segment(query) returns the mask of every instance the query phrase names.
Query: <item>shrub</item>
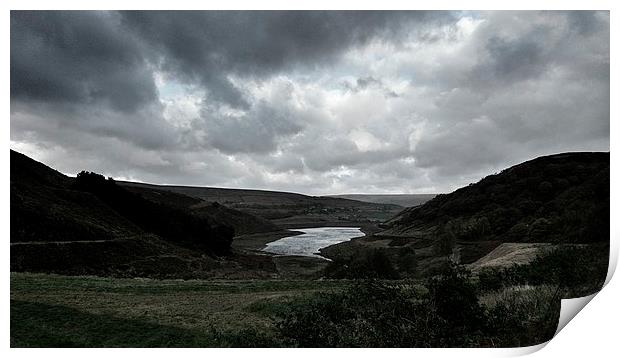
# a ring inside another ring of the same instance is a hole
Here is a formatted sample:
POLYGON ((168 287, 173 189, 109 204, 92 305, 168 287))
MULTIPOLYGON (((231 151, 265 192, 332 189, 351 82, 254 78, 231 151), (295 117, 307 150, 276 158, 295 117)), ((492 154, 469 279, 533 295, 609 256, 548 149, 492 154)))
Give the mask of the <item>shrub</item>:
POLYGON ((533 222, 530 228, 528 235, 528 240, 531 242, 549 242, 549 236, 551 232, 551 225, 550 221, 544 218, 539 218, 533 222))
POLYGON ((561 292, 558 286, 541 285, 543 286, 513 286, 489 295, 483 296, 481 300, 487 307, 487 319, 488 331, 492 333, 489 340, 489 345, 494 346, 498 345, 505 346, 525 346, 538 344, 551 339, 556 331, 560 308, 560 300, 561 292))
POLYGON ((520 222, 515 225, 511 227, 509 231, 507 232, 507 236, 511 243, 512 242, 519 242, 526 241, 528 237, 529 232, 529 228, 527 224, 523 222, 520 222))
POLYGON ((532 283, 537 284, 555 284, 567 289, 567 295, 574 297, 585 295, 598 291, 602 286, 606 277, 608 267, 609 251, 609 246, 605 245, 592 245, 590 246, 568 246, 557 248, 545 255, 538 256, 529 266, 520 268, 532 283))
POLYGON ((468 331, 472 332, 482 329, 484 320, 484 312, 478 301, 478 291, 476 286, 471 279, 471 274, 460 266, 451 264, 442 275, 429 279, 428 286, 432 304, 433 304, 439 318, 443 321, 446 326, 446 330, 468 331))
POLYGON ((316 295, 290 305, 287 313, 280 317, 278 327, 287 344, 300 347, 411 347, 432 346, 435 320, 427 300, 420 300, 425 295, 411 285, 394 285, 375 280, 359 281, 343 292, 316 295))
POLYGON ((390 259, 384 251, 380 249, 373 249, 353 256, 347 259, 335 259, 325 268, 325 275, 328 277, 337 278, 360 279, 372 278, 395 279, 399 278, 399 274, 390 259))
POLYGON ((479 297, 476 285, 467 271, 452 264, 442 275, 429 280, 425 286, 405 281, 364 280, 356 282, 342 292, 322 293, 291 302, 284 309, 276 311, 275 317, 279 333, 285 345, 301 347, 508 347, 539 344, 547 340, 555 333, 559 311, 559 296, 557 286, 547 286, 526 289, 516 288, 507 289, 499 293, 483 296, 484 305, 479 297))
POLYGON ((484 291, 494 290, 515 285, 553 285, 562 287, 566 295, 562 298, 577 297, 597 292, 602 286, 606 277, 608 267, 609 247, 605 245, 592 245, 588 246, 564 246, 538 256, 528 265, 518 265, 501 269, 485 269, 478 274, 480 289, 484 291))

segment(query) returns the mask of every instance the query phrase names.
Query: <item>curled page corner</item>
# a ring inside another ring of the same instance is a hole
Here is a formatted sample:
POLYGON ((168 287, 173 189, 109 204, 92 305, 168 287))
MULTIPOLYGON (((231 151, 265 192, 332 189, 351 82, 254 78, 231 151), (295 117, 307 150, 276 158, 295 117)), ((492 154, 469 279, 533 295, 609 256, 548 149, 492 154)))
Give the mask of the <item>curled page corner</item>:
POLYGON ((504 356, 509 357, 520 357, 532 354, 537 352, 543 349, 550 341, 546 341, 546 342, 531 346, 512 348, 508 348, 510 351, 504 356))
POLYGON ((599 291, 587 296, 561 300, 561 306, 560 315, 557 328, 554 337, 583 309, 597 294, 599 294, 610 281, 614 274, 617 266, 618 254, 618 249, 617 244, 614 240, 610 240, 610 246, 608 270, 606 278, 602 288, 599 291))
POLYGON ((557 328, 554 337, 587 305, 598 293, 597 292, 588 296, 581 297, 561 300, 561 306, 560 315, 557 328))
MULTIPOLYGON (((618 243, 614 240, 610 240, 610 248, 609 253, 610 257, 609 258, 608 271, 605 282, 603 286, 603 288, 607 285, 613 276, 614 275, 618 260, 618 243)), ((615 235, 611 237, 617 237, 619 236, 615 235)))
POLYGON ((515 348, 508 354, 505 356, 523 356, 532 354, 541 350, 565 327, 600 291, 591 295, 582 297, 561 300, 561 306, 557 329, 552 339, 534 346, 523 347, 515 348))

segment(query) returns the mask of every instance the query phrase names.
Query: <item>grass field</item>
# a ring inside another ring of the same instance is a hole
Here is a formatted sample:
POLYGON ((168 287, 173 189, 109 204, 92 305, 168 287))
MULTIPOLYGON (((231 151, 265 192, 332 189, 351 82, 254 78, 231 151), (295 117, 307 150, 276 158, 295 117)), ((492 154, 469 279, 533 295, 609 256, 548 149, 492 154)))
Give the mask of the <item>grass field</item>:
POLYGON ((131 279, 23 273, 11 273, 11 347, 349 347, 501 347, 537 344, 550 338, 555 330, 559 311, 558 288, 551 285, 507 287, 492 291, 478 291, 475 280, 462 276, 443 276, 428 283, 412 280, 175 280, 131 279))
POLYGON ((43 274, 11 273, 11 347, 181 347, 272 346, 277 345, 274 322, 268 317, 293 298, 309 295, 316 292, 339 290, 343 285, 343 281, 307 281, 285 280, 235 281, 120 279, 93 277, 75 277, 43 274))

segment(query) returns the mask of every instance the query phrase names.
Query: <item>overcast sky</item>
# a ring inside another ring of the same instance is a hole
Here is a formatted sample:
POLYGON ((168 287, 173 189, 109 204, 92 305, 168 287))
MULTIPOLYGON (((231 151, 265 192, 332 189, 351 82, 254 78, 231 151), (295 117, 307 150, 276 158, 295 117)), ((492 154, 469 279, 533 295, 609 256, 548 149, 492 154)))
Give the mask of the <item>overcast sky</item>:
POLYGON ((73 12, 11 12, 11 147, 70 175, 87 169, 120 179, 157 183, 283 190, 317 195, 344 193, 425 193, 448 192, 507 167, 538 156, 567 151, 608 151, 610 138, 609 39, 609 12, 562 12, 73 12))

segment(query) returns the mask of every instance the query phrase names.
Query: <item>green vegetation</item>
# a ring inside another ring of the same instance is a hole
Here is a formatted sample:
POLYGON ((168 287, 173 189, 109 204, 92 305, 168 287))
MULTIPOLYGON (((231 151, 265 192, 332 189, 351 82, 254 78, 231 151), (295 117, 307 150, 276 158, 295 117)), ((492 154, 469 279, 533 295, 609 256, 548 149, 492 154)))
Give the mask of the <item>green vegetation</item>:
POLYGON ((609 245, 601 244, 602 245, 574 246, 565 246, 557 248, 546 254, 539 256, 531 263, 527 265, 517 265, 507 268, 482 270, 479 274, 480 287, 484 290, 497 290, 508 287, 522 285, 551 285, 560 287, 563 298, 568 298, 585 296, 598 291, 602 288, 607 274, 609 253, 609 245))
POLYGON ((495 295, 492 299, 486 296, 487 303, 482 303, 479 297, 479 288, 468 273, 452 266, 447 272, 423 284, 406 281, 361 281, 341 292, 315 295, 290 303, 287 310, 277 312, 279 332, 284 338, 284 344, 299 347, 507 347, 539 344, 551 338, 556 330, 559 313, 559 297, 545 288, 531 290, 522 295, 517 292, 511 294, 495 295))
POLYGON ((329 195, 332 197, 341 198, 379 204, 390 204, 399 205, 403 207, 411 207, 420 205, 436 196, 436 194, 342 194, 338 195, 329 195))
POLYGON ((11 243, 20 242, 88 241, 113 239, 137 235, 143 233, 140 229, 89 193, 72 190, 70 188, 72 180, 58 172, 19 153, 11 151, 11 166, 10 179, 11 183, 10 198, 11 213, 10 218, 10 239, 11 243))
MULTIPOLYGON (((402 206, 385 203, 366 202, 335 197, 321 197, 309 196, 295 193, 258 190, 179 186, 163 186, 139 183, 123 182, 122 185, 133 191, 136 190, 140 192, 149 191, 159 192, 164 191, 200 199, 206 202, 217 202, 223 206, 249 215, 267 220, 281 228, 296 228, 318 226, 324 226, 361 225, 381 222, 390 218, 402 210, 402 206)), ((252 232, 265 232, 263 224, 253 225, 252 232)), ((248 234, 248 230, 235 228, 239 234, 248 234)), ((198 205, 195 210, 202 206, 198 205)))
POLYGON ((59 243, 16 243, 11 246, 11 269, 15 271, 42 272, 76 275, 95 275, 119 277, 153 277, 158 278, 181 277, 206 277, 209 270, 219 267, 217 261, 205 255, 199 255, 192 251, 175 246, 152 235, 145 235, 120 240, 82 241, 59 243))
MULTIPOLYGON (((519 265, 507 269, 483 272, 474 277, 460 266, 452 265, 439 275, 432 277, 425 282, 404 280, 394 281, 378 280, 360 281, 350 288, 337 293, 315 295, 289 303, 289 309, 274 312, 279 319, 280 332, 288 345, 310 347, 507 347, 539 344, 551 338, 557 327, 561 299, 588 295, 601 289, 607 272, 608 245, 562 246, 537 257, 530 265, 519 265)), ((368 255, 366 261, 358 260, 356 266, 349 264, 350 270, 344 272, 362 277, 378 277, 377 271, 367 271, 378 264, 372 263, 373 255, 368 255)), ((334 262, 333 267, 343 270, 348 267, 334 262)), ((377 261, 385 262, 383 257, 377 261)))
POLYGON ((357 255, 352 256, 347 259, 339 258, 331 262, 325 269, 325 275, 330 278, 347 279, 364 279, 368 278, 389 279, 398 279, 400 276, 397 270, 384 251, 380 249, 376 249, 371 251, 361 252, 357 255))
POLYGON ((175 347, 209 345, 215 343, 214 337, 209 336, 201 337, 191 330, 155 324, 138 320, 132 320, 106 315, 89 314, 76 309, 58 305, 11 300, 11 318, 12 347, 19 347, 138 347, 161 346, 175 347))
POLYGON ((223 255, 230 254, 230 246, 235 232, 231 227, 212 223, 206 218, 195 216, 186 211, 167 205, 150 201, 137 194, 131 192, 116 184, 112 178, 105 179, 102 175, 94 173, 82 171, 77 176, 73 185, 74 189, 91 193, 111 208, 145 231, 155 234, 166 240, 187 248, 204 251, 212 255, 223 255))
POLYGON ((203 278, 226 274, 225 270, 213 271, 223 265, 235 267, 239 277, 260 277, 273 274, 275 265, 261 257, 252 258, 238 253, 230 254, 233 231, 228 224, 248 230, 264 230, 278 227, 250 215, 208 203, 193 210, 195 206, 204 204, 203 200, 175 193, 151 189, 133 192, 115 182, 95 173, 83 172, 76 178, 70 178, 17 152, 11 151, 11 271, 43 272, 76 275, 94 275, 119 277, 188 278, 203 278))
POLYGON ((48 347, 229 347, 280 346, 275 324, 269 317, 275 311, 269 307, 283 308, 286 302, 321 291, 335 292, 346 286, 346 281, 266 280, 171 280, 129 279, 18 273, 11 273, 11 347, 43 346, 48 347))
POLYGON ((262 233, 273 232, 281 230, 278 226, 267 220, 241 211, 230 208, 215 201, 206 201, 202 199, 166 190, 167 187, 155 186, 138 186, 133 183, 121 182, 116 183, 130 191, 136 193, 150 201, 184 210, 189 211, 194 215, 208 219, 212 222, 231 227, 234 229, 235 235, 241 235, 253 233, 262 233))
POLYGON ((486 331, 491 333, 485 338, 488 346, 495 347, 510 347, 531 345, 541 343, 552 338, 557 328, 561 303, 558 287, 542 285, 543 286, 513 286, 499 291, 488 293, 479 297, 480 304, 485 308, 487 324, 486 331))
POLYGON ((230 281, 122 279, 59 276, 40 274, 11 274, 11 346, 16 347, 32 346, 93 347, 259 347, 263 346, 326 347, 496 347, 532 345, 550 339, 556 328, 559 311, 559 297, 557 287, 547 285, 507 288, 496 291, 482 291, 476 279, 460 268, 453 266, 441 275, 425 281, 399 280, 294 280, 230 281))
MULTIPOLYGON (((419 207, 406 210, 390 223, 388 232, 403 234, 426 232, 430 235, 443 235, 447 232, 453 234, 456 241, 540 242, 559 243, 589 243, 607 241, 609 237, 609 153, 567 153, 534 159, 507 169, 498 174, 488 176, 476 183, 447 194, 441 194, 419 207)), ((442 244, 439 249, 445 253, 447 246, 442 244)))

